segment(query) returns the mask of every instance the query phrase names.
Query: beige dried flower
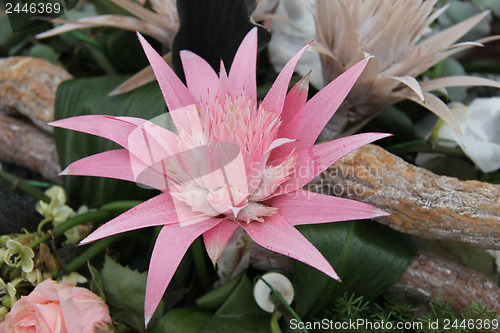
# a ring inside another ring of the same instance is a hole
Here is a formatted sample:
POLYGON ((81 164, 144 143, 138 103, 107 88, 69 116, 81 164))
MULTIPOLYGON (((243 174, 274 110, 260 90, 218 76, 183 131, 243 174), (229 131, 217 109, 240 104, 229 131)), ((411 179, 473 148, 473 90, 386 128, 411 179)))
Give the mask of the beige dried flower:
POLYGON ((447 9, 448 6, 435 10, 436 0, 315 0, 315 16, 317 40, 316 49, 320 54, 325 85, 368 54, 373 55, 364 72, 340 109, 336 113, 327 127, 327 136, 333 137, 354 132, 387 107, 402 100, 409 99, 423 106, 443 119, 457 134, 461 133, 460 128, 447 105, 430 92, 443 90, 447 87, 460 86, 482 85, 500 88, 500 82, 477 77, 463 76, 446 77, 425 81, 419 81, 415 78, 442 60, 458 52, 498 38, 494 36, 472 42, 458 43, 456 42, 490 13, 483 12, 448 28, 425 37, 430 30, 430 24, 447 9))

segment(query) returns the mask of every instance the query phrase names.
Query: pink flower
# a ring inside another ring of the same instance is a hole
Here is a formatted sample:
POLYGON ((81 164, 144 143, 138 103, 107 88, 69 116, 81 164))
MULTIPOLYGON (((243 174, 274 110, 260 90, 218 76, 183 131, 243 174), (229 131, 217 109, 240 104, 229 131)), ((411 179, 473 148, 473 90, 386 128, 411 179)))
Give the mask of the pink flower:
POLYGON ((371 218, 387 214, 372 206, 345 199, 305 191, 300 188, 348 153, 387 134, 371 133, 361 134, 317 145, 313 145, 320 133, 364 69, 367 59, 361 61, 318 93, 307 103, 308 77, 303 78, 287 93, 289 82, 297 62, 307 47, 302 48, 287 64, 262 102, 258 105, 256 87, 257 30, 248 33, 237 51, 228 75, 222 63, 219 75, 200 57, 188 51, 180 52, 187 83, 187 88, 163 60, 139 34, 142 45, 153 68, 178 134, 144 120, 136 118, 89 115, 55 121, 50 125, 97 135, 115 141, 124 148, 94 155, 72 163, 61 174, 109 177, 138 182, 159 189, 163 193, 128 211, 102 226, 81 242, 86 243, 115 234, 140 228, 162 225, 150 262, 145 301, 145 322, 149 322, 179 263, 192 242, 202 234, 209 257, 215 263, 235 230, 241 226, 258 245, 306 263, 335 279, 340 279, 322 254, 293 226, 297 225, 371 218))
POLYGON ((18 301, 14 305, 9 313, 5 316, 4 326, 5 332, 54 332, 89 333, 94 332, 94 327, 97 323, 102 322, 111 323, 108 307, 103 300, 89 290, 81 287, 76 287, 69 283, 63 283, 59 284, 52 280, 46 280, 36 286, 36 287, 28 296, 24 296, 18 301))

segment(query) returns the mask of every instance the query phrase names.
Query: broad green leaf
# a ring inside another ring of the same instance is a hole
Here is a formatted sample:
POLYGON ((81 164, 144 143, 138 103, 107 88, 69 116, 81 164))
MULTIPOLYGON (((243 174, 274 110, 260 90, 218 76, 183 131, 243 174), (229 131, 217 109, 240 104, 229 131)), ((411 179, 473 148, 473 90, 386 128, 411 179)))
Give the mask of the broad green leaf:
POLYGON ((270 332, 270 324, 271 316, 258 308, 253 298, 253 285, 247 277, 243 275, 232 293, 215 313, 215 314, 200 331, 204 333, 234 332, 245 333, 265 333, 270 332))
MULTIPOLYGON (((106 257, 101 274, 104 290, 109 307, 114 320, 125 323, 136 329, 137 332, 146 332, 144 325, 144 303, 147 274, 146 272, 140 273, 127 267, 122 266, 108 257, 106 257)), ((151 321, 151 325, 153 326, 159 315, 163 314, 163 302, 161 302, 158 307, 151 321)))
POLYGON ((196 300, 196 304, 200 310, 210 310, 214 311, 221 306, 224 302, 234 290, 240 281, 240 278, 236 278, 232 280, 216 289, 213 290, 196 300))
POLYGON ((201 329, 210 319, 213 315, 213 313, 200 311, 186 308, 178 308, 170 311, 161 318, 158 321, 149 332, 152 333, 163 333, 167 332, 172 333, 199 333, 201 329))
MULTIPOLYGON (((63 82, 56 91, 55 118, 59 119, 88 114, 99 114, 121 116, 131 116, 150 119, 166 112, 166 106, 156 81, 126 94, 110 97, 107 94, 126 79, 126 76, 105 76, 101 77, 76 79, 63 82)), ((102 178, 73 176, 65 176, 64 180, 70 203, 74 206, 85 204, 91 207, 98 207, 110 201, 135 199, 144 200, 151 196, 151 191, 139 188, 136 184, 118 180, 102 178)), ((78 159, 107 150, 119 148, 119 146, 108 140, 79 132, 62 129, 55 129, 54 133, 61 166, 63 168, 78 159)))
POLYGON ((254 300, 253 295, 253 285, 245 274, 237 278, 199 298, 196 302, 199 307, 191 309, 184 308, 171 310, 159 320, 158 325, 164 328, 164 332, 175 333, 189 333, 193 332, 202 333, 239 332, 240 333, 270 333, 271 316, 259 309, 254 300), (208 308, 214 309, 210 312, 201 311, 208 308))
POLYGON ((334 299, 348 291, 359 296, 364 296, 369 299, 374 297, 397 280, 406 267, 414 257, 414 250, 409 244, 408 237, 372 221, 351 221, 333 223, 301 226, 298 228, 320 251, 333 266, 343 282, 339 283, 304 263, 294 261, 295 310, 301 318, 320 315, 323 310, 330 305, 334 299))

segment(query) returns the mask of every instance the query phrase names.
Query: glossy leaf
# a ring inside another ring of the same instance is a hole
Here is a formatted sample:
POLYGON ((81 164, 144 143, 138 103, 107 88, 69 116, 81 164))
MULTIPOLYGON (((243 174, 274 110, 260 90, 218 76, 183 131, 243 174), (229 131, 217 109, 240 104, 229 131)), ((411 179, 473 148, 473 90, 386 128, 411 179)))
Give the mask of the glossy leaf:
MULTIPOLYGON (((166 107, 157 83, 150 84, 126 94, 110 97, 107 94, 126 78, 122 76, 107 76, 105 77, 75 79, 62 83, 57 90, 55 110, 55 118, 59 119, 88 114, 97 114, 123 116, 132 116, 150 119, 166 112, 166 107)), ((92 207, 97 207, 110 201, 135 199, 142 200, 147 199, 151 192, 138 187, 136 184, 112 179, 73 176, 64 178, 65 186, 68 194, 70 203, 74 205, 86 204, 92 207)), ((108 140, 77 132, 59 129, 55 129, 54 131, 60 162, 62 169, 72 162, 81 158, 104 151, 118 148, 117 145, 108 140)))
POLYGON ((406 267, 414 257, 414 250, 409 244, 408 237, 372 221, 351 221, 325 224, 300 226, 298 228, 321 252, 334 268, 343 282, 339 283, 320 272, 299 262, 294 262, 295 309, 299 316, 304 317, 319 316, 326 307, 331 306, 333 300, 347 291, 354 293, 358 296, 364 296, 369 299, 374 297, 397 280, 406 267))
POLYGON ((213 290, 196 300, 196 305, 202 310, 210 310, 215 311, 226 301, 229 296, 234 290, 239 283, 241 278, 236 278, 213 290))
POLYGON ((162 333, 166 332, 179 333, 199 333, 201 328, 209 321, 212 316, 211 312, 206 312, 185 308, 178 308, 170 311, 159 320, 148 332, 155 333, 162 333))

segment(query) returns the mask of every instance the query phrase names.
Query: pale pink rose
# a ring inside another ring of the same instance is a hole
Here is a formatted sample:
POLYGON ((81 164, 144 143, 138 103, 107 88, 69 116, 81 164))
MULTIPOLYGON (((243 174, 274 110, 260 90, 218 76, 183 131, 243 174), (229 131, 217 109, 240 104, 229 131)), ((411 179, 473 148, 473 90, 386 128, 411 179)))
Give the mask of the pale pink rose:
POLYGON ((46 280, 38 285, 28 296, 24 296, 18 301, 14 305, 5 318, 5 332, 40 332, 47 333, 51 332, 66 333, 90 333, 94 332, 94 327, 96 323, 104 321, 104 322, 111 323, 108 307, 103 300, 89 290, 81 287, 76 287, 69 283, 58 283, 52 280, 46 280))

